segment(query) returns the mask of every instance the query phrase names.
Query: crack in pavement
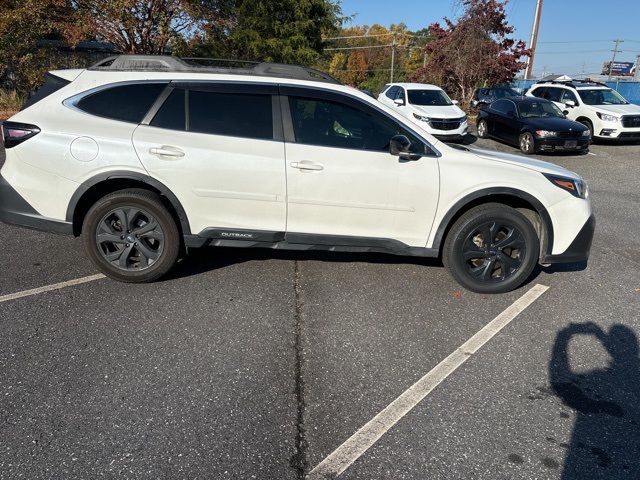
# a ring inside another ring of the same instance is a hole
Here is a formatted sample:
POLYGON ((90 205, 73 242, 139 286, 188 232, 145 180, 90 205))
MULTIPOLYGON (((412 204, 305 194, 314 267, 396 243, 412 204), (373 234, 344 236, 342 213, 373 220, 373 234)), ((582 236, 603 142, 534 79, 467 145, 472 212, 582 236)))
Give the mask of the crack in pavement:
POLYGON ((303 304, 300 297, 301 291, 299 261, 294 261, 294 273, 293 284, 295 299, 295 342, 294 346, 295 350, 295 391, 297 402, 297 417, 296 421, 297 429, 295 445, 296 451, 292 456, 290 460, 291 467, 295 469, 297 473, 297 477, 302 480, 307 469, 307 449, 306 430, 304 425, 305 403, 305 388, 303 376, 303 357, 302 334, 302 310, 303 304))

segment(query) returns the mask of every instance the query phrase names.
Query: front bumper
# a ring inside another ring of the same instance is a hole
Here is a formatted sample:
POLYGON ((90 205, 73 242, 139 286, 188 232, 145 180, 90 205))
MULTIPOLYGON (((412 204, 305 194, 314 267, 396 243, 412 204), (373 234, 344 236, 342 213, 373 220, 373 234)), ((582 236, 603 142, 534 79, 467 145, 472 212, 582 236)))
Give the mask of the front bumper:
POLYGON ((66 234, 72 234, 72 224, 68 222, 62 222, 57 220, 53 220, 42 216, 0 175, 0 222, 50 232, 66 234))
POLYGON ((581 138, 564 139, 566 138, 537 138, 535 141, 535 149, 541 151, 579 151, 588 149, 589 145, 589 138, 585 138, 579 137, 581 138), (572 143, 575 142, 575 145, 572 143))
POLYGON ((588 219, 573 241, 563 253, 554 255, 547 254, 541 259, 540 263, 544 264, 563 263, 576 263, 588 261, 589 256, 595 229, 595 216, 592 214, 588 219))

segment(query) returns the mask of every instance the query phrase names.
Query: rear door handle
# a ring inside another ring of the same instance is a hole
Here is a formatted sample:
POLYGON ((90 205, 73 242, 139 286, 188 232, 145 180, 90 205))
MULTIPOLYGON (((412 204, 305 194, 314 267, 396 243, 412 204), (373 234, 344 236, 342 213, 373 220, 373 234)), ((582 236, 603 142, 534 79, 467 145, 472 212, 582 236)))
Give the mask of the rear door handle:
POLYGON ((309 170, 320 171, 324 169, 324 166, 321 164, 309 161, 302 161, 298 162, 291 162, 290 165, 291 167, 296 168, 302 170, 309 170))
POLYGON ((164 157, 175 157, 177 158, 185 156, 185 154, 181 149, 174 147, 165 145, 160 147, 152 148, 149 151, 151 154, 164 157))

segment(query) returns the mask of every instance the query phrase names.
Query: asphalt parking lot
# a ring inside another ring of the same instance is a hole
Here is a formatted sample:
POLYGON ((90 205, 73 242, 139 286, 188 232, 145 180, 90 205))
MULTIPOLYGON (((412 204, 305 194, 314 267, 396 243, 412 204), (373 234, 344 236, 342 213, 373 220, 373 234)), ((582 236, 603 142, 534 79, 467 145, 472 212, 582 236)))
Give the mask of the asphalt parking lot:
MULTIPOLYGON (((444 378, 356 459, 352 454, 341 479, 640 479, 640 363, 637 346, 640 327, 640 145, 593 145, 588 156, 539 156, 580 173, 588 181, 598 222, 590 264, 538 269, 527 285, 506 295, 489 296, 463 292, 438 262, 381 255, 354 255, 213 249, 196 252, 182 262, 169 279, 150 285, 127 285, 100 278, 47 291, 27 291, 96 274, 82 252, 80 240, 0 225, 0 479, 160 478, 173 479, 295 479, 304 477, 409 388, 538 284, 550 287, 444 378)), ((469 146, 518 151, 490 140, 478 140, 469 146)))

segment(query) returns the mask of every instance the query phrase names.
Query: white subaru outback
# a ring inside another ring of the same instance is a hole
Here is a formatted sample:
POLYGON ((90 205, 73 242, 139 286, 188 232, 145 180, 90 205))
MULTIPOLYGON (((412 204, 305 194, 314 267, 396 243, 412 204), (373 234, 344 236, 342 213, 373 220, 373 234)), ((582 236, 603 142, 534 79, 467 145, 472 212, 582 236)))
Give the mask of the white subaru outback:
POLYGON ((82 237, 87 254, 102 272, 124 282, 151 282, 168 272, 184 249, 208 245, 302 250, 313 249, 354 252, 384 252, 409 256, 440 257, 456 280, 470 290, 487 293, 506 292, 526 282, 537 263, 584 262, 588 257, 595 224, 585 183, 578 175, 555 165, 516 156, 447 146, 398 113, 351 87, 341 85, 326 74, 302 67, 272 64, 252 64, 239 68, 194 66, 174 57, 117 56, 84 70, 53 71, 25 108, 2 125, 6 158, 0 177, 0 221, 82 237))

